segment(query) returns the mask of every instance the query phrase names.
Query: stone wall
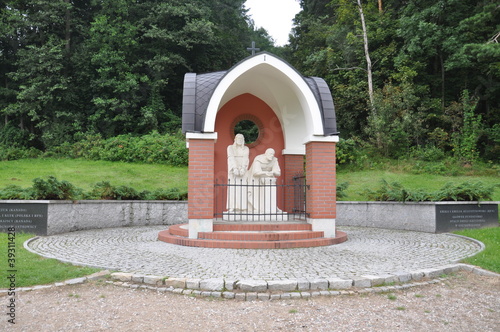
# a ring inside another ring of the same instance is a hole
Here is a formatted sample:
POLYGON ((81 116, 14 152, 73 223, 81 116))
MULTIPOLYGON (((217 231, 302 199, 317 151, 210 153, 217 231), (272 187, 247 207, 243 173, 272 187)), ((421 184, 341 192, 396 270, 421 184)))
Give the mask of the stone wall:
POLYGON ((449 202, 409 202, 405 203, 397 202, 367 202, 337 201, 337 218, 336 222, 337 226, 356 226, 415 231, 437 233, 436 205, 467 205, 476 204, 479 206, 486 204, 494 204, 498 205, 500 202, 457 202, 453 201, 449 202))
POLYGON ((48 210, 47 231, 47 235, 51 235, 81 230, 118 227, 131 226, 160 225, 167 225, 178 224, 187 222, 187 202, 169 201, 56 201, 49 201, 48 210))
MULTIPOLYGON (((156 225, 174 225, 188 222, 188 212, 187 201, 65 201, 4 201, 0 203, 13 203, 17 204, 30 203, 48 204, 47 217, 47 235, 51 235, 81 230, 118 227, 156 225)), ((474 204, 474 202, 429 202, 409 203, 387 202, 357 202, 337 201, 337 226, 355 226, 417 231, 436 233, 436 205, 457 204, 474 204)), ((500 202, 480 202, 484 204, 500 204, 500 202)))
POLYGON ((391 229, 419 231, 434 233, 436 230, 435 215, 435 203, 431 202, 410 203, 390 202, 367 202, 337 201, 337 226, 354 226, 369 227, 391 229))

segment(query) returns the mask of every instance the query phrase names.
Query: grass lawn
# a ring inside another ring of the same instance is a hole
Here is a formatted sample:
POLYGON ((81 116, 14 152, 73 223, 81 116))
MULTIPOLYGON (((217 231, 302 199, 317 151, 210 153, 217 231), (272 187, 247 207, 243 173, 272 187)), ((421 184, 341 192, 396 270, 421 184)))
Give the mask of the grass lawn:
MULTIPOLYGON (((98 182, 107 181, 116 186, 123 185, 131 187, 139 191, 172 188, 187 190, 187 167, 174 167, 165 165, 99 161, 90 161, 79 159, 24 159, 26 160, 6 161, 0 161, 0 189, 11 184, 23 187, 31 187, 33 179, 38 177, 46 179, 50 175, 54 176, 59 180, 65 180, 84 190, 89 190, 98 182)), ((427 174, 414 174, 396 170, 370 169, 372 170, 351 171, 339 170, 337 174, 337 183, 348 182, 349 186, 346 191, 347 197, 343 198, 344 201, 364 201, 368 199, 361 193, 367 189, 379 189, 382 178, 389 182, 397 181, 409 189, 422 189, 433 192, 449 182, 460 183, 467 181, 481 181, 486 184, 500 184, 500 177, 493 175, 461 176, 446 176, 427 174)), ((493 201, 500 201, 500 186, 493 192, 493 201)))
POLYGON ((464 262, 473 265, 479 266, 485 269, 499 273, 500 273, 500 227, 494 227, 496 228, 473 229, 454 232, 456 234, 474 238, 484 243, 486 247, 482 252, 472 257, 465 259, 464 262))
POLYGON ((24 159, 26 160, 0 161, 0 188, 10 185, 17 185, 23 187, 31 187, 33 179, 38 178, 45 179, 49 176, 54 176, 59 180, 65 180, 86 191, 92 188, 97 182, 107 181, 116 186, 123 185, 131 187, 139 191, 160 189, 175 188, 182 190, 187 190, 187 167, 175 167, 157 164, 145 164, 99 161, 90 161, 79 159, 24 159))
MULTIPOLYGON (((62 263, 54 259, 46 259, 30 252, 23 247, 23 242, 35 236, 31 234, 21 233, 16 233, 15 244, 15 257, 16 283, 16 287, 23 287, 47 284, 79 277, 86 276, 99 271, 99 269, 84 267, 80 267, 69 264, 62 263)), ((3 277, 8 271, 14 269, 8 266, 7 253, 9 240, 7 233, 0 233, 0 245, 1 251, 0 268, 3 277)), ((0 288, 9 288, 10 281, 5 276, 0 279, 0 288)))
MULTIPOLYGON (((494 184, 500 185, 500 178, 497 176, 448 176, 421 174, 414 174, 394 171, 380 170, 363 170, 361 171, 339 171, 337 174, 337 183, 348 182, 349 186, 346 191, 347 197, 343 198, 344 201, 364 201, 368 199, 362 193, 364 190, 369 189, 375 190, 379 188, 381 184, 381 180, 384 179, 389 182, 397 182, 401 184, 406 188, 411 189, 423 189, 430 192, 440 189, 444 185, 449 182, 457 184, 467 181, 480 181, 487 185, 494 184)), ((492 196, 494 201, 500 201, 500 187, 497 187, 492 196)))

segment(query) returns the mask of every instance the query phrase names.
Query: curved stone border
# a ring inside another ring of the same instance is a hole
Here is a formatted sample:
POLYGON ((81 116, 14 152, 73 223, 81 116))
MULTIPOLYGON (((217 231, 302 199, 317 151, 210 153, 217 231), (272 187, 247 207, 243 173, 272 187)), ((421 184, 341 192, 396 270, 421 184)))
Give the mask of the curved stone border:
POLYGON ((476 239, 468 237, 461 235, 450 233, 445 233, 446 235, 460 238, 476 243, 480 248, 480 250, 476 253, 466 256, 465 258, 471 257, 476 255, 485 250, 486 246, 480 241, 476 239))
MULTIPOLYGON (((404 283, 397 285, 386 285, 366 287, 360 286, 350 290, 344 289, 321 289, 305 291, 306 290, 284 291, 270 291, 269 286, 267 292, 257 291, 232 291, 224 289, 217 291, 200 289, 180 288, 185 282, 172 278, 166 279, 162 277, 138 275, 121 273, 113 273, 105 270, 93 274, 89 276, 67 280, 49 285, 43 285, 17 288, 16 291, 20 292, 27 291, 33 291, 71 285, 82 284, 86 282, 105 278, 109 276, 116 281, 110 280, 105 282, 117 286, 135 289, 146 289, 183 295, 232 299, 243 301, 268 300, 281 300, 290 299, 309 298, 321 296, 329 296, 350 295, 372 293, 382 293, 409 289, 413 287, 424 286, 438 283, 447 279, 446 276, 424 281, 404 283), (166 281, 170 279, 170 283, 166 281)), ((461 271, 466 271, 483 276, 500 278, 500 274, 482 269, 477 267, 465 264, 457 264, 441 269, 437 269, 433 271, 429 271, 429 275, 440 274, 438 275, 446 274, 445 271, 451 271, 450 273, 461 271)), ((0 294, 7 293, 9 289, 1 289, 0 294)), ((198 284, 202 286, 202 280, 198 284)), ((184 285, 189 285, 186 281, 184 285)), ((290 286, 284 282, 284 285, 290 286)))
POLYGON ((56 257, 48 255, 42 255, 29 247, 29 243, 36 240, 40 238, 38 235, 34 237, 27 240, 23 243, 23 247, 30 252, 39 256, 49 259, 55 259, 63 263, 65 263, 77 266, 84 266, 92 268, 102 269, 103 267, 99 266, 95 266, 87 263, 80 262, 76 262, 73 260, 69 260, 63 259, 59 257, 56 257))
MULTIPOLYGON (((27 287, 22 287, 16 288, 16 292, 32 291, 44 289, 48 289, 56 287, 60 287, 68 285, 73 285, 82 284, 88 281, 98 280, 106 277, 110 275, 110 271, 106 270, 102 270, 104 271, 97 272, 88 276, 66 280, 61 282, 57 282, 53 284, 44 285, 40 285, 27 287)), ((6 293, 10 290, 6 289, 0 289, 0 294, 6 293)))
POLYGON ((322 295, 333 295, 359 293, 364 293, 368 288, 373 290, 369 292, 379 292, 402 289, 434 283, 436 279, 442 280, 442 276, 461 271, 468 271, 479 275, 493 277, 500 277, 500 274, 465 264, 454 264, 432 269, 422 270, 411 273, 383 277, 379 276, 368 276, 352 279, 345 279, 335 278, 311 280, 275 280, 271 281, 259 280, 241 280, 237 281, 225 279, 196 279, 174 278, 118 272, 110 274, 114 284, 134 288, 140 288, 139 284, 145 284, 156 289, 180 294, 210 296, 228 298, 251 299, 271 299, 301 297, 308 297, 322 295), (391 286, 396 283, 401 283, 401 285, 391 286), (423 279, 431 279, 426 281, 423 279))

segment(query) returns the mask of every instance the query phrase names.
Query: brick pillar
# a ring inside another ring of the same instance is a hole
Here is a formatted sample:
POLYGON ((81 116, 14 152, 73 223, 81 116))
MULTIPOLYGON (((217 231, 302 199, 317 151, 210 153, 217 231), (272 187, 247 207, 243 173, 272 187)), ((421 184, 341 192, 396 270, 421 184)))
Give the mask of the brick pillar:
POLYGON ((202 137, 202 134, 197 134, 197 139, 188 136, 189 142, 188 191, 189 198, 188 203, 189 235, 190 238, 198 238, 198 232, 209 232, 213 231, 214 206, 214 155, 215 139, 211 138, 206 139, 198 138, 198 136, 202 137))
POLYGON ((310 215, 308 220, 313 226, 313 230, 324 231, 326 237, 335 237, 336 199, 336 158, 335 154, 336 142, 310 142, 306 144, 306 169, 307 183, 310 187, 307 193, 307 211, 310 215))
MULTIPOLYGON (((293 185, 293 177, 304 172, 304 155, 283 155, 284 159, 284 185, 293 185)), ((284 210, 292 214, 294 206, 294 187, 285 187, 285 203, 284 210)))

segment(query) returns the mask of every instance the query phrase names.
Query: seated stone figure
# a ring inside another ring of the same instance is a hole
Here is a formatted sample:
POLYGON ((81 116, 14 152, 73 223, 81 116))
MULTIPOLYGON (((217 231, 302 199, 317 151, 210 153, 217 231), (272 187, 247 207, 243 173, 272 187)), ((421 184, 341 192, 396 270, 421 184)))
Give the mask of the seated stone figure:
POLYGON ((256 156, 252 165, 249 171, 249 179, 255 180, 263 184, 273 180, 275 184, 276 177, 278 177, 282 174, 279 166, 278 159, 274 156, 275 152, 273 148, 268 148, 265 153, 260 155, 256 156))
POLYGON ((263 154, 256 156, 248 173, 248 182, 249 186, 248 197, 248 212, 266 214, 271 213, 282 212, 277 208, 276 189, 276 177, 280 177, 281 173, 277 157, 276 159, 274 149, 270 148, 263 154))

